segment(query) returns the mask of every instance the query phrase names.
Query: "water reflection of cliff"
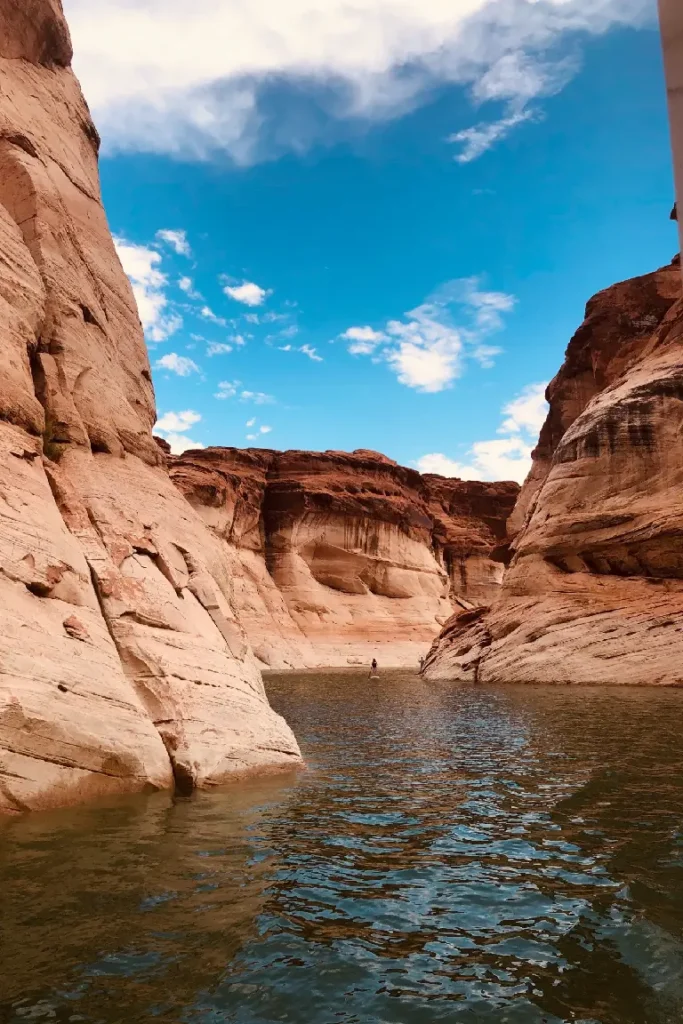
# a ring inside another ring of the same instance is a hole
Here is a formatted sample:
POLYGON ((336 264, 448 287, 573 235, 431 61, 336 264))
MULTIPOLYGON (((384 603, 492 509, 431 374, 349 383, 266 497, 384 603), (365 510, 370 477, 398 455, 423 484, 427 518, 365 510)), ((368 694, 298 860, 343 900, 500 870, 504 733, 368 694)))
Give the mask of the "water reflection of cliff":
POLYGON ((317 1024, 501 1024, 673 1024, 683 1019, 683 839, 683 757, 679 740, 683 724, 683 693, 525 688, 490 689, 424 684, 408 676, 385 674, 376 686, 357 675, 272 677, 269 696, 301 735, 310 770, 292 779, 261 783, 173 805, 164 797, 14 823, 4 831, 10 913, 3 912, 0 1021, 71 1020, 74 1013, 88 1024, 159 1020, 182 1024, 269 1024, 278 1020, 317 1024))
POLYGON ((244 943, 254 936, 275 854, 263 841, 261 824, 272 802, 285 802, 290 779, 279 778, 244 784, 215 795, 175 802, 163 795, 17 820, 6 825, 0 835, 4 853, 0 974, 0 1020, 116 1021, 177 1020, 176 1013, 217 980, 244 943))

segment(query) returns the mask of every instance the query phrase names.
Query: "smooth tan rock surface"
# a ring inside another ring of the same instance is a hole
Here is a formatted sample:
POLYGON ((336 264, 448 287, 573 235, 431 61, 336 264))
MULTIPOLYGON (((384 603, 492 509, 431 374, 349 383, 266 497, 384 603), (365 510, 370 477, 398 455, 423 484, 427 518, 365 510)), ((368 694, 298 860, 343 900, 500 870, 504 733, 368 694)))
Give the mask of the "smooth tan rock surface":
POLYGON ((458 615, 449 622, 431 651, 426 668, 427 677, 486 682, 524 682, 683 685, 683 457, 683 305, 678 261, 671 266, 602 291, 588 304, 586 320, 570 343, 563 368, 547 389, 551 409, 534 456, 534 466, 511 519, 510 564, 498 596, 489 609, 479 609, 474 620, 458 615))
POLYGON ((150 432, 156 416, 149 362, 132 292, 116 255, 100 199, 97 160, 98 136, 69 64, 72 49, 58 0, 0 0, 0 331, 3 377, 0 389, 0 812, 55 806, 101 794, 152 787, 210 785, 247 771, 287 767, 301 760, 293 734, 267 704, 258 668, 235 617, 232 567, 222 547, 169 480, 164 459, 150 432))
POLYGON ((497 592, 504 567, 488 558, 491 548, 505 538, 505 523, 518 492, 518 485, 470 483, 422 475, 374 452, 283 452, 213 448, 189 453, 170 461, 170 476, 213 532, 234 567, 236 612, 261 662, 271 668, 364 665, 375 656, 383 666, 415 665, 455 606, 466 607, 497 592))

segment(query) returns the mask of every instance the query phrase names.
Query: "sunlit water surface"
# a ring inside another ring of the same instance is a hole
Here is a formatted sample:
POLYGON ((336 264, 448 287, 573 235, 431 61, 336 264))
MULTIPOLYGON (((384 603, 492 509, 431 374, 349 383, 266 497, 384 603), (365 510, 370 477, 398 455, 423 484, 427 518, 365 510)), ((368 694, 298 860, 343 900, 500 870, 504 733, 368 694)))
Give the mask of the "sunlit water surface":
POLYGON ((404 674, 386 674, 377 685, 353 673, 270 677, 270 699, 297 730, 310 770, 176 802, 163 795, 15 820, 0 825, 0 1021, 104 1024, 155 1021, 195 1024, 288 1022, 323 1024, 428 1024, 432 1022, 634 1024, 681 1024, 683 1016, 683 691, 512 688, 488 689, 426 683, 404 674))

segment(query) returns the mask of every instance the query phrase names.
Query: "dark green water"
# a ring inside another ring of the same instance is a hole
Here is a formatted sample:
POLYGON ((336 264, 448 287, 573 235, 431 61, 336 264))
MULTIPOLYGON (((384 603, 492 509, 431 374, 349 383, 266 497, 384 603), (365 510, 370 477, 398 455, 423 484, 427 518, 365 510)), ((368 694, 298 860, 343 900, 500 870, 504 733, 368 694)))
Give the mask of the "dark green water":
POLYGON ((289 1022, 321 1024, 425 1024, 430 1022, 636 1024, 681 1024, 683 1014, 683 691, 513 688, 493 690, 424 683, 404 675, 385 676, 378 685, 352 675, 270 677, 272 703, 293 723, 309 762, 310 771, 182 801, 160 796, 17 820, 0 825, 0 1022, 40 1021, 104 1024, 155 1021, 195 1024, 289 1022))

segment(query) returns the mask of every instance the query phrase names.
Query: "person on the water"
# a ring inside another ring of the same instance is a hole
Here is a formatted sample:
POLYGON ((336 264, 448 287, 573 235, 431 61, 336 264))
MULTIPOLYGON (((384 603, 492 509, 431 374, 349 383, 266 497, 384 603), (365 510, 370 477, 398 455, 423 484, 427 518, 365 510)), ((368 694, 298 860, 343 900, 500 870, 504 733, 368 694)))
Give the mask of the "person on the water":
POLYGON ((373 658, 372 662, 371 667, 370 677, 376 676, 378 673, 378 665, 377 660, 373 658))

